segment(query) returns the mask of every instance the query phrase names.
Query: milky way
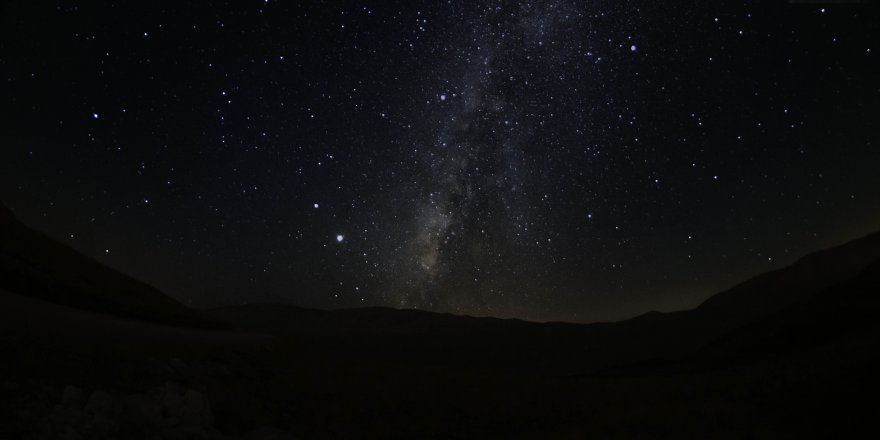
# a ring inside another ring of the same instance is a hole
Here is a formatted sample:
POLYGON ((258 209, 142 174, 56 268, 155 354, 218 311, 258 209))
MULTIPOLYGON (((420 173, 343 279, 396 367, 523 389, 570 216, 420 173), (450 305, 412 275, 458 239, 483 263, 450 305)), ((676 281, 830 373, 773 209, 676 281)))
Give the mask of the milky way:
POLYGON ((557 3, 540 5, 525 4, 475 8, 474 16, 461 21, 451 35, 464 35, 465 39, 449 64, 441 69, 459 77, 440 92, 431 105, 441 106, 437 117, 440 121, 418 157, 425 171, 418 177, 415 211, 415 237, 401 257, 412 262, 400 304, 404 306, 441 307, 490 313, 505 289, 495 281, 499 279, 517 280, 517 255, 527 252, 536 237, 527 230, 538 220, 529 208, 538 200, 525 188, 530 177, 523 148, 532 141, 537 118, 553 116, 544 112, 527 113, 527 107, 552 110, 553 96, 542 89, 548 80, 541 75, 565 62, 580 63, 579 45, 559 51, 543 51, 544 42, 558 42, 564 22, 576 20, 578 13, 557 3), (465 67, 456 69, 455 63, 465 67))

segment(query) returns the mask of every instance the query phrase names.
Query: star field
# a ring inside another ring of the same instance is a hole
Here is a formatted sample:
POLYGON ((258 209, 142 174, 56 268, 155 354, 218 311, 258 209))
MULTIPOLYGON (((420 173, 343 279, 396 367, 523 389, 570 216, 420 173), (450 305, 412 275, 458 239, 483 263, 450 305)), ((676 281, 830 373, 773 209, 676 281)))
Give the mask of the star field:
POLYGON ((27 223, 192 305, 207 306, 253 302, 281 302, 320 308, 384 306, 539 320, 616 320, 648 311, 687 308, 747 276, 786 265, 808 252, 871 232, 880 226, 880 151, 877 147, 878 72, 876 58, 877 8, 867 4, 791 4, 779 1, 670 4, 642 1, 268 2, 142 4, 22 1, 3 7, 0 58, 3 103, 0 196, 27 223))

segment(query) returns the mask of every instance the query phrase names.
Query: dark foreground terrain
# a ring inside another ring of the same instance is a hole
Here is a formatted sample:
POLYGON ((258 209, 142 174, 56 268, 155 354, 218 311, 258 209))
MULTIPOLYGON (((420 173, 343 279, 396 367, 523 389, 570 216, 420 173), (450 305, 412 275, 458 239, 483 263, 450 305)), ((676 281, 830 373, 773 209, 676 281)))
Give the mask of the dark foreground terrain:
POLYGON ((712 297, 694 310, 663 314, 651 313, 623 322, 582 325, 464 317, 406 310, 364 309, 329 312, 276 305, 256 305, 201 311, 191 310, 152 288, 108 268, 20 224, 6 208, 0 207, 0 439, 34 438, 99 439, 463 438, 751 438, 842 437, 859 432, 875 436, 880 340, 880 232, 804 258, 787 268, 759 276, 712 297))

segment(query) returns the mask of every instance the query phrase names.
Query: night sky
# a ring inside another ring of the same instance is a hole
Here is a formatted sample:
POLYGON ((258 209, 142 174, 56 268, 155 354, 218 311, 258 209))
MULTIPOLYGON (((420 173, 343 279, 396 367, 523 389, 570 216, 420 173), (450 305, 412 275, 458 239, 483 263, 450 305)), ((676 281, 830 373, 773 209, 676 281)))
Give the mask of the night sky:
POLYGON ((742 278, 789 264, 804 254, 880 229, 878 7, 853 3, 592 1, 298 2, 279 1, 193 2, 42 2, 21 0, 0 7, 0 198, 26 223, 195 307, 274 302, 321 308, 383 306, 537 320, 594 321, 620 319, 648 311, 689 308, 742 278))

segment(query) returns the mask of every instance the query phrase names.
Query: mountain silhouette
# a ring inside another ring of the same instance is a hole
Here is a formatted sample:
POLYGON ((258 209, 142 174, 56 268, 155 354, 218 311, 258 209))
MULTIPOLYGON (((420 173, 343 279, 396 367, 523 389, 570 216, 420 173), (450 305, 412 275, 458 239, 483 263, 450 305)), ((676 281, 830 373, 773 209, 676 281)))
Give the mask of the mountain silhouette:
POLYGON ((817 437, 841 436, 870 428, 871 408, 859 402, 877 395, 876 371, 880 364, 880 232, 804 257, 788 267, 762 274, 714 295, 692 310, 667 313, 652 312, 621 322, 585 324, 543 323, 382 308, 323 311, 284 305, 255 304, 194 311, 151 287, 103 265, 19 223, 11 211, 0 205, 0 344, 6 359, 0 366, 0 438, 282 438, 474 438, 817 437))
POLYGON ((20 223, 9 208, 0 203, 0 288, 10 291, 84 309, 161 322, 190 325, 215 325, 199 317, 184 305, 148 285, 110 268, 87 256, 20 223))
MULTIPOLYGON (((880 260, 880 233, 875 233, 858 240, 804 257, 788 267, 759 275, 711 297, 693 310, 666 313, 652 312, 622 322, 589 324, 535 323, 512 319, 478 318, 420 311, 379 308, 352 309, 329 312, 279 305, 247 305, 206 311, 206 315, 242 329, 292 337, 304 343, 313 341, 320 346, 382 357, 391 356, 403 360, 444 364, 467 361, 471 365, 518 370, 553 370, 557 372, 574 373, 607 368, 617 365, 684 355, 736 330, 755 324, 768 317, 799 304, 814 301, 815 296, 828 290, 847 290, 842 287, 857 280, 864 271, 871 272, 880 260)), ((849 304, 852 298, 842 295, 827 300, 849 304)))

